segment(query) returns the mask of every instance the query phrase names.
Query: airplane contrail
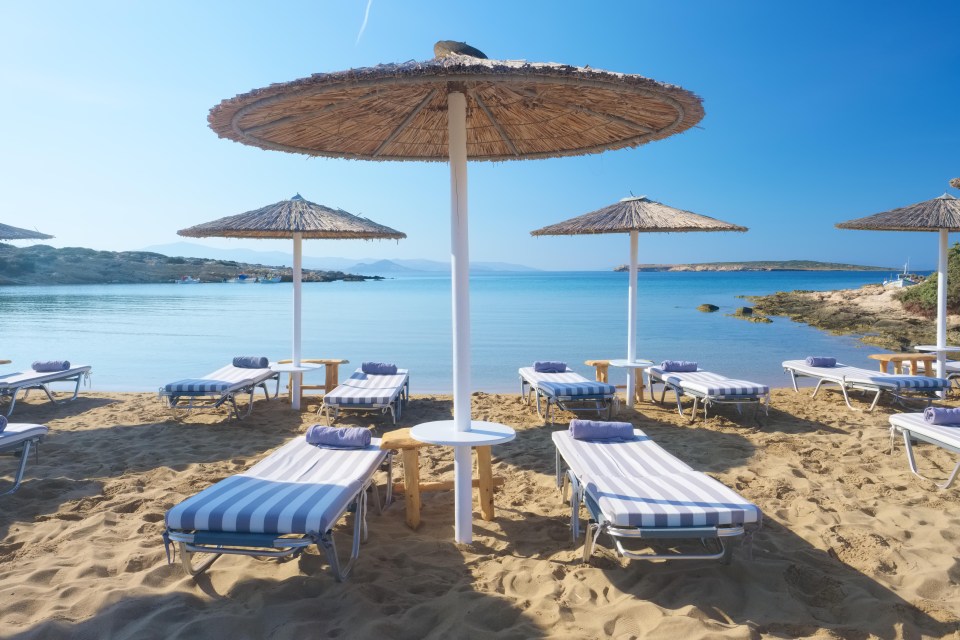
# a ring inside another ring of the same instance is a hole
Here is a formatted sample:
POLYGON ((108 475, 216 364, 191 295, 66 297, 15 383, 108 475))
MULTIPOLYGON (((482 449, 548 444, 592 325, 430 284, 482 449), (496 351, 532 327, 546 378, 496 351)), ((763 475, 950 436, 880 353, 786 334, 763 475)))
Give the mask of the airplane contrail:
POLYGON ((372 4, 372 0, 368 0, 362 24, 356 39, 356 44, 358 44, 366 28, 372 4))

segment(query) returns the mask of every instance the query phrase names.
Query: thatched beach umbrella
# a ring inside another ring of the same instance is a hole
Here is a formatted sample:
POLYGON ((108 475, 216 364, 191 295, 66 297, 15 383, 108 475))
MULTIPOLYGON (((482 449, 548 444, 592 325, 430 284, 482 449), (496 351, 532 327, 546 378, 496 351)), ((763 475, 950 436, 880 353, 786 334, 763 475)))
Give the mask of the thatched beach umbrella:
MULTIPOLYGON (((292 270, 293 288, 293 365, 298 368, 301 364, 301 314, 302 242, 303 238, 322 239, 403 239, 406 234, 339 209, 332 209, 306 200, 298 194, 292 198, 252 211, 223 218, 178 231, 179 235, 187 237, 270 238, 293 238, 293 266, 292 270)), ((300 376, 294 375, 293 379, 292 400, 294 409, 300 409, 300 376)))
MULTIPOLYGON (((639 76, 557 64, 488 60, 481 52, 460 42, 440 41, 434 46, 434 60, 386 65, 322 74, 266 87, 223 101, 210 111, 209 125, 222 137, 259 147, 309 155, 372 160, 406 160, 449 161, 451 178, 451 246, 453 313, 453 386, 455 431, 470 432, 469 274, 466 160, 509 160, 580 155, 636 146, 688 130, 704 117, 700 99, 684 89, 639 76)), ((469 448, 456 446, 456 541, 471 542, 471 488, 469 448)))
POLYGON ((0 223, 0 240, 19 240, 36 239, 40 240, 53 238, 53 236, 30 230, 20 228, 0 223))
MULTIPOLYGON (((636 361, 637 268, 639 233, 736 231, 745 232, 747 228, 669 206, 642 196, 624 198, 612 205, 531 232, 532 236, 630 233, 630 254, 628 308, 627 361, 636 361)), ((627 406, 633 408, 635 389, 635 370, 628 367, 627 406)))
POLYGON ((937 375, 945 378, 946 316, 948 237, 949 231, 960 231, 960 200, 946 193, 940 197, 869 216, 837 224, 840 229, 938 232, 939 236, 938 250, 937 311, 937 375))

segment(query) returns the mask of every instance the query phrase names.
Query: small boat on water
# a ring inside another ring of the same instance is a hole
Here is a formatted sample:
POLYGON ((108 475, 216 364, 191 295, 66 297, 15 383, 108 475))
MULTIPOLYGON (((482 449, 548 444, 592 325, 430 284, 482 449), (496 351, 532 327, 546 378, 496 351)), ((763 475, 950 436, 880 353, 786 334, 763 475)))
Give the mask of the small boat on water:
POLYGON ((273 283, 280 283, 282 280, 281 276, 277 274, 270 274, 272 275, 260 277, 259 280, 260 283, 272 284, 273 283))
POLYGON ((904 266, 903 272, 898 274, 890 279, 883 281, 883 288, 902 288, 918 284, 924 279, 922 277, 908 272, 909 260, 904 266))
POLYGON ((241 273, 234 278, 226 280, 226 282, 231 283, 253 283, 258 281, 257 277, 252 275, 244 274, 241 273))
POLYGON ((178 284, 195 284, 200 283, 200 279, 196 278, 186 275, 185 275, 174 281, 178 284))

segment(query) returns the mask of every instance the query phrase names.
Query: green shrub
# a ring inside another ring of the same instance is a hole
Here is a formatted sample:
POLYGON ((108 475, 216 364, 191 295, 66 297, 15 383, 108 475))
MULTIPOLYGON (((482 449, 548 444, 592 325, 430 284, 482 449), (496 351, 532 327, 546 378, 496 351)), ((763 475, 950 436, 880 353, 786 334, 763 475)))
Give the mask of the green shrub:
MULTIPOLYGON (((921 283, 904 289, 895 296, 902 304, 907 311, 929 318, 935 318, 937 311, 937 274, 933 274, 921 283)), ((955 243, 949 250, 948 254, 947 277, 947 312, 953 314, 960 312, 960 243, 955 243)))

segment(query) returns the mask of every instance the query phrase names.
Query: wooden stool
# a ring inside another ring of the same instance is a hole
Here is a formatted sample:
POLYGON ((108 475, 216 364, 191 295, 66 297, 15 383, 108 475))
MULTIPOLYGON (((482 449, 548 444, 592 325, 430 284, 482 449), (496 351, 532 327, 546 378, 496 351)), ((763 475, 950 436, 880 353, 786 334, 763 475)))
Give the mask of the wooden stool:
POLYGON ((922 362, 924 369, 924 375, 932 377, 934 375, 932 365, 936 360, 936 354, 904 353, 893 353, 889 354, 869 354, 868 358, 880 361, 879 367, 880 371, 886 373, 888 370, 888 364, 893 363, 894 373, 898 375, 902 374, 902 368, 904 363, 909 363, 909 375, 919 375, 919 366, 922 362))
MULTIPOLYGON (((595 379, 600 382, 608 383, 608 376, 610 360, 587 360, 583 362, 588 366, 595 366, 595 379)), ((645 387, 642 372, 638 371, 635 382, 635 390, 636 402, 641 403, 645 401, 644 391, 645 387)), ((620 389, 626 389, 626 385, 616 385, 615 388, 620 389)))
MULTIPOLYGON (((405 502, 406 524, 414 530, 420 525, 421 493, 433 491, 450 490, 454 489, 454 481, 448 481, 421 483, 419 472, 419 449, 430 445, 412 438, 409 427, 388 432, 381 438, 380 448, 384 450, 400 450, 403 463, 404 483, 394 483, 393 494, 403 493, 405 502)), ((481 517, 487 521, 493 520, 495 515, 493 499, 494 487, 504 484, 503 478, 493 476, 491 462, 491 446, 473 448, 477 454, 478 477, 473 480, 473 487, 478 488, 478 495, 481 517)))
MULTIPOLYGON (((325 394, 330 392, 339 385, 339 365, 349 363, 349 360, 343 359, 301 359, 301 363, 317 364, 321 364, 325 365, 325 381, 324 385, 306 385, 301 383, 301 405, 305 390, 318 390, 323 389, 325 394)), ((292 378, 293 374, 290 374, 288 382, 288 394, 292 400, 292 378)), ((286 358, 286 360, 279 360, 277 364, 287 364, 293 361, 286 358)))

